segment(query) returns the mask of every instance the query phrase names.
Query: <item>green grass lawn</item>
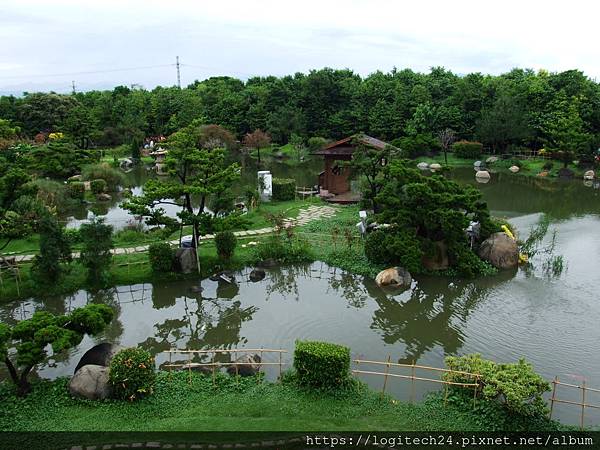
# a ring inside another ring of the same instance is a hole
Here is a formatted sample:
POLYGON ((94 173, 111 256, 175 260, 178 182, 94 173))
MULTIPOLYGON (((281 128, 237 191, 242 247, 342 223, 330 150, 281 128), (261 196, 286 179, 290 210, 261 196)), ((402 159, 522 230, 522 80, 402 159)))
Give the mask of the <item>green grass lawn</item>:
POLYGON ((191 385, 185 372, 174 373, 170 380, 168 373, 159 372, 154 395, 134 403, 112 400, 95 402, 70 398, 66 379, 37 384, 31 394, 23 400, 12 394, 12 386, 5 383, 0 386, 0 394, 3 406, 0 410, 0 430, 26 431, 277 431, 394 430, 477 430, 482 428, 474 419, 473 414, 466 414, 451 406, 445 407, 439 401, 414 404, 399 402, 370 390, 362 384, 348 391, 334 394, 304 390, 291 383, 280 383, 257 382, 256 377, 235 379, 226 375, 218 376, 215 388, 210 377, 193 373, 191 385))

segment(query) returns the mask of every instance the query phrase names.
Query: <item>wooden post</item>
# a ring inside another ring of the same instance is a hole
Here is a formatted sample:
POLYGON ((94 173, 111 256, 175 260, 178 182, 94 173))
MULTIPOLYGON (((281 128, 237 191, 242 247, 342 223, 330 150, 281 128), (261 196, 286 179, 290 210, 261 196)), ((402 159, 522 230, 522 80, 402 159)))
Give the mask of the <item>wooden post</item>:
POLYGON ((444 407, 448 406, 447 405, 448 395, 449 392, 448 388, 448 384, 446 383, 444 383, 444 392, 445 390, 444 397, 444 407))
POLYGON ((390 366, 390 359, 391 359, 390 355, 388 355, 386 368, 385 370, 384 381, 381 396, 382 400, 385 393, 388 377, 390 366))
POLYGON ((169 381, 172 381, 172 366, 171 368, 172 362, 172 348, 169 352, 169 381))
POLYGON ((411 376, 411 388, 410 403, 413 403, 413 399, 415 394, 415 362, 414 359, 412 363, 411 376))
POLYGON ((282 372, 282 353, 280 350, 279 355, 279 379, 281 382, 282 372))
POLYGON ((474 389, 473 402, 473 409, 475 409, 476 405, 477 394, 478 388, 478 384, 476 381, 476 385, 474 389))
MULTIPOLYGON (((261 348, 259 356, 260 359, 258 372, 259 374, 261 370, 261 366, 263 354, 263 346, 261 346, 261 348)), ((259 384, 261 379, 261 377, 259 376, 257 376, 257 384, 259 384)))
POLYGON ((188 353, 188 384, 191 384, 191 364, 192 352, 188 353))
POLYGON ((584 417, 585 411, 586 391, 586 384, 585 380, 583 380, 582 387, 582 401, 581 418, 581 422, 580 426, 582 431, 584 428, 584 417))
POLYGON ((552 419, 554 404, 556 396, 557 385, 559 381, 558 376, 555 376, 555 378, 552 382, 553 386, 552 394, 550 402, 551 403, 549 415, 549 419, 552 419))
POLYGON ((238 385, 239 371, 239 367, 237 364, 237 349, 234 353, 234 361, 236 373, 236 386, 238 385))
POLYGON ((196 244, 196 248, 194 249, 196 254, 197 270, 199 275, 201 275, 200 259, 199 255, 200 245, 200 236, 198 236, 196 232, 196 228, 194 224, 192 224, 193 228, 193 232, 194 240, 196 244))
POLYGON ((213 388, 217 387, 216 386, 215 363, 215 352, 213 352, 212 355, 211 364, 212 372, 213 388))

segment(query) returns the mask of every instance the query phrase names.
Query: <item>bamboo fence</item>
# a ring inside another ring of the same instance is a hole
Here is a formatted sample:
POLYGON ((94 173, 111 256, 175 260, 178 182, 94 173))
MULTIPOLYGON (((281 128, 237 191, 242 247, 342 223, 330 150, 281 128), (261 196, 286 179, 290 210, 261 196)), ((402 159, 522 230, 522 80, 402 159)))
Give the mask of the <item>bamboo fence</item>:
POLYGON ((411 380, 411 387, 410 402, 414 402, 415 381, 419 381, 435 383, 444 385, 445 392, 444 397, 444 403, 447 403, 449 386, 469 388, 473 388, 473 408, 476 404, 478 388, 480 385, 479 381, 481 376, 473 373, 433 367, 414 364, 392 363, 389 354, 386 361, 380 361, 357 359, 351 361, 357 365, 357 369, 353 369, 352 372, 355 376, 361 374, 368 375, 383 376, 384 380, 381 395, 383 397, 385 393, 388 382, 388 377, 399 379, 411 380), (468 378, 472 378, 474 382, 468 383, 444 380, 445 379, 421 377, 416 375, 416 370, 421 370, 446 374, 452 374, 461 375, 468 378), (380 372, 369 370, 359 370, 360 364, 385 366, 385 372, 380 372), (410 375, 394 373, 390 373, 390 368, 395 368, 410 369, 410 375))
MULTIPOLYGON (((169 363, 164 366, 168 368, 170 377, 173 369, 188 369, 188 384, 192 382, 192 369, 205 367, 210 368, 213 382, 213 386, 216 386, 216 372, 223 367, 235 367, 236 373, 236 383, 239 373, 239 366, 244 366, 252 364, 248 362, 237 362, 237 354, 259 353, 260 361, 251 365, 257 365, 259 373, 263 366, 278 366, 279 370, 279 378, 281 378, 284 363, 282 357, 288 350, 261 348, 257 349, 218 349, 188 350, 172 349, 161 352, 169 354, 169 363), (194 355, 203 355, 207 354, 211 356, 211 362, 207 363, 193 363, 192 359, 194 355), (214 360, 217 354, 233 354, 234 361, 226 363, 214 360), (278 354, 278 362, 263 362, 263 354, 278 354), (177 354, 187 355, 187 362, 178 364, 173 362, 173 355, 177 354)), ((260 382, 260 377, 257 381, 260 382)))
POLYGON ((553 387, 550 402, 550 408, 549 417, 551 420, 554 410, 554 404, 557 403, 578 406, 581 408, 580 417, 580 427, 582 431, 584 429, 586 408, 600 409, 600 405, 597 405, 586 403, 587 397, 587 393, 600 393, 600 389, 591 388, 586 385, 586 381, 584 379, 580 385, 565 383, 559 381, 559 377, 557 375, 552 382, 553 387), (557 386, 563 386, 567 388, 581 390, 581 402, 557 398, 557 386))

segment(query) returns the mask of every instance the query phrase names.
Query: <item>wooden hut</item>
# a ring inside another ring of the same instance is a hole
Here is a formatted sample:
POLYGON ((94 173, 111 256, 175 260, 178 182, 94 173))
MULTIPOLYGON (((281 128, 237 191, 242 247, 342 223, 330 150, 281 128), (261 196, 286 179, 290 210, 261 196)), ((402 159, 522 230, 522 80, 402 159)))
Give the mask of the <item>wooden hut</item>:
POLYGON ((315 155, 320 155, 324 157, 324 170, 319 175, 318 183, 322 196, 326 198, 330 196, 330 200, 335 202, 346 203, 355 202, 359 200, 359 195, 352 192, 350 181, 351 172, 349 167, 344 166, 343 161, 349 161, 358 145, 367 146, 381 150, 387 146, 388 144, 380 140, 364 134, 357 134, 329 144, 323 148, 314 152, 315 155))

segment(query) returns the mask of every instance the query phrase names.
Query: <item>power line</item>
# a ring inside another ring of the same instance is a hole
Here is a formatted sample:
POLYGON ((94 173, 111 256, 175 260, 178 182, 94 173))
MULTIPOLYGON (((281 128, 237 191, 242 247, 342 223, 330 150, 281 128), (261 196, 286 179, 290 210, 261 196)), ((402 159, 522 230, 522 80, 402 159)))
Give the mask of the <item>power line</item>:
POLYGON ((74 75, 97 74, 104 73, 119 72, 151 69, 155 68, 170 67, 174 66, 174 64, 161 64, 163 65, 142 66, 125 68, 100 70, 75 72, 52 74, 19 75, 5 76, 0 76, 0 79, 7 79, 30 78, 46 78, 51 77, 70 76, 74 75))

